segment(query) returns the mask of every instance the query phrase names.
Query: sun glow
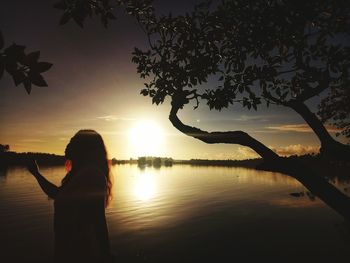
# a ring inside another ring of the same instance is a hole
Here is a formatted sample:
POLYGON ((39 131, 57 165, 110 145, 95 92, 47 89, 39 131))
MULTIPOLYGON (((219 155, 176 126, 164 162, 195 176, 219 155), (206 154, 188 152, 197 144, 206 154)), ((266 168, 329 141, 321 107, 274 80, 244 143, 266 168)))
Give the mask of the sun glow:
POLYGON ((162 148, 164 141, 164 133, 162 129, 156 122, 147 120, 143 120, 136 123, 132 128, 129 133, 129 139, 131 143, 132 149, 132 153, 135 157, 146 156, 158 156, 162 155, 162 148))

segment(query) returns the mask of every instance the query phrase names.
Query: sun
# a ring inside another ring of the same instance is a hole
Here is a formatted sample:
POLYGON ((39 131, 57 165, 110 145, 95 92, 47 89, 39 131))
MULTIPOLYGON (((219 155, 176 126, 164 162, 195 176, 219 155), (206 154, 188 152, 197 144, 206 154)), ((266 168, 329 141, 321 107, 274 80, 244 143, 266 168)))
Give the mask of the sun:
POLYGON ((129 139, 131 144, 132 150, 132 155, 137 157, 144 156, 159 156, 162 154, 164 141, 164 132, 160 125, 153 121, 149 120, 143 120, 136 122, 129 132, 129 139))

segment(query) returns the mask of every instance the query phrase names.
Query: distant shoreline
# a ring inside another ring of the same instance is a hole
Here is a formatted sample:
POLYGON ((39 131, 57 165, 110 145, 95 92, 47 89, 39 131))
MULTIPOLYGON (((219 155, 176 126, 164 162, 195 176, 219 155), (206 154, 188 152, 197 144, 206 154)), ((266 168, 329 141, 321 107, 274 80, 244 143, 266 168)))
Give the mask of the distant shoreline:
MULTIPOLYGON (((174 165, 208 166, 235 167, 241 167, 262 170, 270 170, 263 167, 265 166, 262 158, 239 160, 213 160, 201 159, 177 160, 167 157, 147 157, 139 157, 138 159, 120 160, 114 158, 110 160, 111 165, 122 165, 124 164, 137 165, 141 168, 150 167, 158 168, 163 167, 170 167, 174 165)), ((7 151, 5 152, 0 152, 0 168, 5 169, 9 167, 20 166, 25 166, 29 159, 35 159, 40 166, 53 166, 64 165, 66 160, 64 156, 60 155, 45 153, 33 153, 35 152, 19 153, 7 151)), ((290 159, 296 159, 312 168, 315 172, 317 174, 324 177, 331 177, 338 176, 350 179, 348 172, 350 169, 350 162, 340 161, 331 161, 322 159, 319 155, 304 155, 302 156, 296 156, 284 157, 290 159)))
MULTIPOLYGON (((200 159, 180 160, 176 160, 171 158, 157 157, 140 157, 137 159, 122 160, 118 160, 115 158, 111 159, 111 165, 128 164, 135 164, 141 166, 151 166, 156 167, 177 165, 179 164, 183 165, 206 166, 221 166, 236 167, 234 166, 253 168, 262 163, 262 159, 231 160, 212 160, 200 159)), ((8 151, 0 153, 0 167, 25 166, 29 159, 35 159, 39 165, 44 166, 49 166, 64 165, 66 160, 63 155, 59 155, 46 153, 28 152, 24 153, 20 153, 8 151)))
POLYGON ((9 151, 5 152, 0 153, 0 167, 22 166, 26 166, 27 162, 31 159, 35 159, 39 165, 44 166, 51 166, 64 165, 66 160, 64 156, 54 154, 44 153, 38 153, 32 152, 20 153, 9 151))

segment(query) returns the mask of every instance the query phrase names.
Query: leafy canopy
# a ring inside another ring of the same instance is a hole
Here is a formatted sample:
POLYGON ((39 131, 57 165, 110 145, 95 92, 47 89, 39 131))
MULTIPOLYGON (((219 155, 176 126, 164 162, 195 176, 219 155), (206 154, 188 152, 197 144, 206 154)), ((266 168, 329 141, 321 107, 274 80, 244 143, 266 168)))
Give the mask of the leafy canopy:
POLYGON ((347 84, 350 56, 349 43, 337 42, 337 37, 350 34, 349 6, 346 1, 284 1, 280 0, 258 1, 234 0, 236 1, 223 1, 211 8, 211 0, 198 5, 192 13, 177 17, 168 16, 154 17, 144 23, 150 41, 150 49, 145 51, 135 48, 133 60, 138 66, 141 78, 152 77, 141 92, 143 95, 152 97, 152 102, 158 104, 163 102, 166 96, 176 97, 182 105, 194 99, 197 104, 203 99, 211 109, 221 110, 236 102, 242 103, 244 107, 257 109, 263 98, 267 104, 274 103, 288 106, 290 102, 297 101, 303 102, 332 86, 343 86, 347 84), (213 77, 217 79, 210 89, 201 89, 201 85, 213 77))

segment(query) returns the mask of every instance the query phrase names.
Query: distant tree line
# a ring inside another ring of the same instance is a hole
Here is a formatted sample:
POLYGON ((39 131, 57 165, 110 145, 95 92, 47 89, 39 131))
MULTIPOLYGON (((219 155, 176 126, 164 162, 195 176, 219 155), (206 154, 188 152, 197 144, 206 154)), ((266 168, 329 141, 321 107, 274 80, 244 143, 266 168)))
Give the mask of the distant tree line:
POLYGON ((39 165, 44 166, 64 165, 66 159, 64 156, 46 153, 35 153, 31 152, 21 153, 12 152, 7 150, 3 151, 7 147, 3 147, 4 145, 0 145, 0 167, 17 166, 25 166, 30 159, 35 159, 39 165))
POLYGON ((257 159, 236 160, 217 160, 199 159, 181 160, 174 162, 177 164, 187 164, 195 166, 219 166, 236 167, 240 167, 255 168, 262 163, 263 159, 259 158, 255 158, 257 159))
POLYGON ((152 157, 151 157, 139 157, 137 161, 138 165, 141 166, 150 166, 159 167, 163 165, 166 166, 172 166, 173 164, 173 159, 171 158, 152 157))
POLYGON ((4 145, 0 144, 0 153, 2 153, 6 152, 10 150, 10 146, 8 145, 4 145))

